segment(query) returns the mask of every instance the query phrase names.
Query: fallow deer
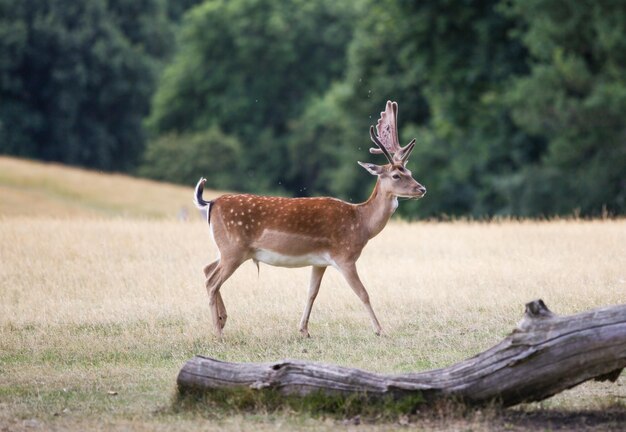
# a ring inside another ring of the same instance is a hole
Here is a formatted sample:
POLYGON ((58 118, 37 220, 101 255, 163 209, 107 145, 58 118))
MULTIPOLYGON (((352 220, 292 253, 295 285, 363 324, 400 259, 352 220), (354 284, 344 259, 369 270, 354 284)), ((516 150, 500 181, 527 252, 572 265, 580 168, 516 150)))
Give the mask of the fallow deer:
POLYGON ((309 337, 308 323, 312 307, 319 290, 322 278, 327 267, 332 266, 340 272, 363 303, 369 314, 375 332, 378 336, 382 330, 370 303, 369 296, 357 272, 356 263, 365 245, 383 229, 398 205, 398 197, 421 198, 427 190, 414 179, 406 166, 409 156, 415 145, 414 139, 403 148, 399 144, 397 128, 397 103, 389 101, 376 126, 370 126, 370 137, 377 147, 369 149, 371 153, 384 155, 389 163, 381 166, 370 163, 357 162, 371 174, 377 176, 377 182, 368 200, 359 204, 352 204, 330 197, 294 198, 271 197, 246 194, 227 194, 210 201, 201 199, 206 178, 200 178, 195 189, 194 202, 198 208, 204 211, 214 240, 219 251, 219 258, 204 268, 214 330, 220 338, 228 315, 220 292, 221 286, 243 262, 252 259, 258 267, 259 262, 282 267, 295 267, 312 266, 308 298, 300 323, 300 334, 309 337))

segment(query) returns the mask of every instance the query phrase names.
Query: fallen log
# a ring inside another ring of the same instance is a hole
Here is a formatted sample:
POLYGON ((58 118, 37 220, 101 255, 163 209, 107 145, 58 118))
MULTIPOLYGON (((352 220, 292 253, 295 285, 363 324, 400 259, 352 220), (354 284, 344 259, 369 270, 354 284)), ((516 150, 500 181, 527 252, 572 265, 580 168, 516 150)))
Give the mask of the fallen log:
POLYGON ((446 368, 422 372, 387 375, 334 365, 295 360, 284 360, 268 363, 230 363, 200 356, 196 356, 187 362, 179 372, 177 383, 180 392, 196 391, 206 392, 245 388, 260 392, 270 391, 283 395, 302 396, 321 394, 331 397, 356 395, 363 395, 370 400, 392 399, 396 400, 418 396, 426 403, 445 398, 457 400, 469 405, 492 403, 510 406, 523 402, 539 401, 591 379, 616 381, 626 364, 626 304, 601 308, 569 316, 557 316, 548 309, 541 299, 527 304, 524 316, 512 333, 497 345, 473 357, 446 368))

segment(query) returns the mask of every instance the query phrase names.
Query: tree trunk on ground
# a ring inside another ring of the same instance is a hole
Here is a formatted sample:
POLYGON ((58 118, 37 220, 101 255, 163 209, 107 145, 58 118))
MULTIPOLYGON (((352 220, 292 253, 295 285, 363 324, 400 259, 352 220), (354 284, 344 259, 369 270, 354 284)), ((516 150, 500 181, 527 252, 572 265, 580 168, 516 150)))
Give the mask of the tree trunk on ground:
POLYGON ((626 304, 598 309, 570 316, 559 317, 549 311, 541 299, 526 304, 526 313, 511 334, 494 347, 471 358, 446 368, 416 373, 394 374, 387 375, 333 365, 295 360, 283 360, 271 363, 228 363, 199 356, 194 357, 185 364, 178 375, 177 383, 180 391, 244 388, 277 390, 280 394, 304 396, 318 392, 334 395, 366 394, 368 398, 401 397, 420 395, 428 402, 444 398, 456 399, 472 405, 494 403, 510 406, 522 402, 539 401, 591 379, 616 381, 626 364, 626 304))

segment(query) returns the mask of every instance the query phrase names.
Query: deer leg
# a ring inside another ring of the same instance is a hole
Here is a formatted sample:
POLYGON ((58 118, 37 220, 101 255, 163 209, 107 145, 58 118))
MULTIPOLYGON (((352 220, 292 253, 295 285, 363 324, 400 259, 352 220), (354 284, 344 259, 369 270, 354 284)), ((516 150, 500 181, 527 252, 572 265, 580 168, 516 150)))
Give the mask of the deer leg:
POLYGON ((203 271, 206 279, 207 278, 210 276, 210 275, 215 269, 219 263, 220 261, 218 258, 217 260, 211 263, 204 267, 203 271))
MULTIPOLYGON (((221 296, 221 294, 218 290, 216 299, 218 308, 219 315, 218 315, 221 328, 225 327, 226 318, 227 320, 227 315, 224 303, 221 296)), ((208 279, 220 262, 219 259, 206 266, 205 266, 203 270, 206 278, 208 279)))
POLYGON ((307 302, 304 312, 301 319, 299 332, 306 337, 310 337, 308 330, 308 323, 312 308, 314 302, 319 291, 321 281, 327 267, 321 267, 313 266, 311 276, 307 302))
POLYGON ((369 296, 358 275, 355 263, 348 263, 343 265, 337 265, 340 271, 350 286, 357 295, 360 298, 369 314, 375 334, 379 336, 382 332, 382 329, 371 306, 369 296))
MULTIPOLYGON (((220 260, 206 279, 206 286, 209 297, 209 303, 211 312, 213 327, 218 337, 222 337, 222 330, 224 326, 226 318, 226 313, 222 298, 219 292, 222 284, 231 276, 241 263, 237 262, 220 260)), ((212 266, 212 264, 206 267, 212 266)))
POLYGON ((225 325, 227 318, 227 314, 225 306, 220 291, 217 291, 216 299, 217 303, 219 318, 220 327, 223 329, 225 325))

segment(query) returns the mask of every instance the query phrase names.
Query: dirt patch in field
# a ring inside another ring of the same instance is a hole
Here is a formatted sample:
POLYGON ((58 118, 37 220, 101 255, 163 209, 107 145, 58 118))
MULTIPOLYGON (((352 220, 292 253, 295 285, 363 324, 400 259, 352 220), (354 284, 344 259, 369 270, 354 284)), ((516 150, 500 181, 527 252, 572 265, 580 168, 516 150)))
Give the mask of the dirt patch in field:
MULTIPOLYGON (((425 413, 399 419, 398 424, 402 426, 411 426, 426 430, 461 430, 484 431, 521 431, 534 430, 567 431, 588 430, 597 431, 626 431, 626 411, 624 407, 617 406, 605 409, 572 411, 568 410, 541 409, 535 410, 500 410, 490 409, 450 413, 446 414, 442 412, 435 415, 431 413, 425 413)), ((352 425, 359 424, 359 418, 343 421, 344 425, 352 425)), ((383 425, 373 423, 374 429, 383 425)))
POLYGON ((513 430, 517 429, 524 430, 594 430, 623 431, 626 427, 626 410, 622 408, 614 408, 609 410, 569 411, 562 411, 544 410, 528 412, 504 412, 502 416, 502 421, 501 425, 506 429, 508 425, 513 430))

